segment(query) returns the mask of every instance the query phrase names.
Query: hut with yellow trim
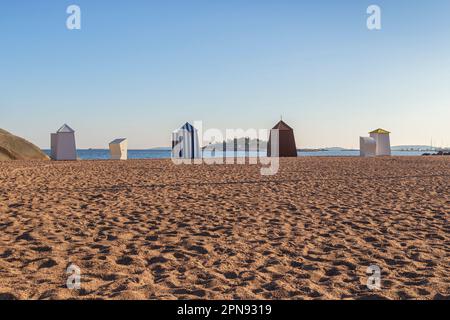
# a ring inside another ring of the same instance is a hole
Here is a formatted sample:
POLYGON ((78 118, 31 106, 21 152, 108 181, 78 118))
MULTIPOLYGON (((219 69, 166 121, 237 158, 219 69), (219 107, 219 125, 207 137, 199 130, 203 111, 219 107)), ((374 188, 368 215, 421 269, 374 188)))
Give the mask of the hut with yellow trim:
POLYGON ((390 133, 389 131, 379 128, 369 133, 371 138, 375 139, 376 145, 376 155, 379 156, 390 156, 391 154, 390 133))

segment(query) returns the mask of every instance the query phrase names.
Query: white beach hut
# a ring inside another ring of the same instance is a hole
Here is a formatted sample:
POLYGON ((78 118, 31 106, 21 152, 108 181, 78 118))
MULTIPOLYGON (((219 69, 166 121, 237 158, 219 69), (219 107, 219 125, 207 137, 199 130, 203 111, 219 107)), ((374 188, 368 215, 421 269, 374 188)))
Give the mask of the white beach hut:
POLYGON ((370 132, 370 137, 374 139, 376 142, 376 155, 379 156, 390 156, 391 154, 390 136, 390 132, 380 128, 370 132))
POLYGON ((73 160, 77 160, 76 148, 75 137, 75 131, 66 124, 65 124, 55 133, 51 133, 51 158, 54 160, 64 160, 68 161, 73 160))
POLYGON ((200 158, 201 154, 199 142, 197 129, 187 122, 184 126, 177 130, 172 133, 172 158, 185 159, 193 159, 200 158))
POLYGON ((128 142, 126 138, 118 138, 120 139, 116 139, 109 143, 110 155, 111 159, 114 160, 127 160, 127 154, 128 142))
POLYGON ((376 140, 370 137, 360 137, 360 156, 363 157, 372 157, 376 156, 376 140))

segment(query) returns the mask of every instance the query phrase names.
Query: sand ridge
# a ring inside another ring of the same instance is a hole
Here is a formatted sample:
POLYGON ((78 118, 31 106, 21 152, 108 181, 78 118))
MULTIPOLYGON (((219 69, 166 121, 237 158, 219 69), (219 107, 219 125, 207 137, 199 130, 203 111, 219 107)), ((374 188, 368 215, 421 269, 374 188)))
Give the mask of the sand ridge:
POLYGON ((64 162, 27 161, 0 163, 0 298, 45 299, 79 298, 128 299, 356 299, 360 298, 423 299, 449 298, 450 279, 447 270, 450 265, 450 197, 449 193, 450 159, 443 157, 391 157, 371 159, 347 158, 312 158, 282 159, 279 173, 274 176, 261 176, 257 165, 206 165, 176 166, 169 160, 92 161, 64 162), (370 291, 366 286, 366 268, 374 263, 382 269, 382 290, 370 291), (66 267, 72 263, 81 268, 81 290, 66 289, 66 267))

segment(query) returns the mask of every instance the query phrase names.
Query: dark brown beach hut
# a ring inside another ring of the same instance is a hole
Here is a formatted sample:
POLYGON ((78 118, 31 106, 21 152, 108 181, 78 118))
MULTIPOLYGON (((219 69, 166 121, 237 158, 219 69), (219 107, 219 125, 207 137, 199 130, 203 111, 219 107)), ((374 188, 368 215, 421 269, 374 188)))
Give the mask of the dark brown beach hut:
MULTIPOLYGON (((297 151, 294 134, 293 129, 281 120, 272 130, 278 130, 279 136, 278 151, 279 149, 279 157, 297 157, 297 151)), ((271 157, 271 138, 270 136, 267 148, 267 153, 268 157, 271 157)))

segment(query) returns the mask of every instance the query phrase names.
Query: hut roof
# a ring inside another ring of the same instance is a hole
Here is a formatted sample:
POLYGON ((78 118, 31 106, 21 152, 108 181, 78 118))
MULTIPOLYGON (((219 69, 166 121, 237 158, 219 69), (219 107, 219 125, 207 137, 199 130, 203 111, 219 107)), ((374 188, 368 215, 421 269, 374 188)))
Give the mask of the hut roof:
POLYGON ((273 128, 273 129, 284 130, 293 130, 292 128, 283 121, 282 120, 276 124, 273 128))
POLYGON ((187 122, 179 129, 184 130, 185 130, 189 132, 194 132, 194 130, 197 130, 189 123, 187 122))
POLYGON ((119 144, 128 139, 124 138, 119 138, 117 139, 116 139, 109 143, 112 144, 119 144))
POLYGON ((56 132, 59 133, 74 133, 75 131, 70 127, 66 124, 65 124, 56 132))
POLYGON ((386 130, 379 128, 371 132, 369 133, 371 134, 390 134, 390 132, 386 130))

